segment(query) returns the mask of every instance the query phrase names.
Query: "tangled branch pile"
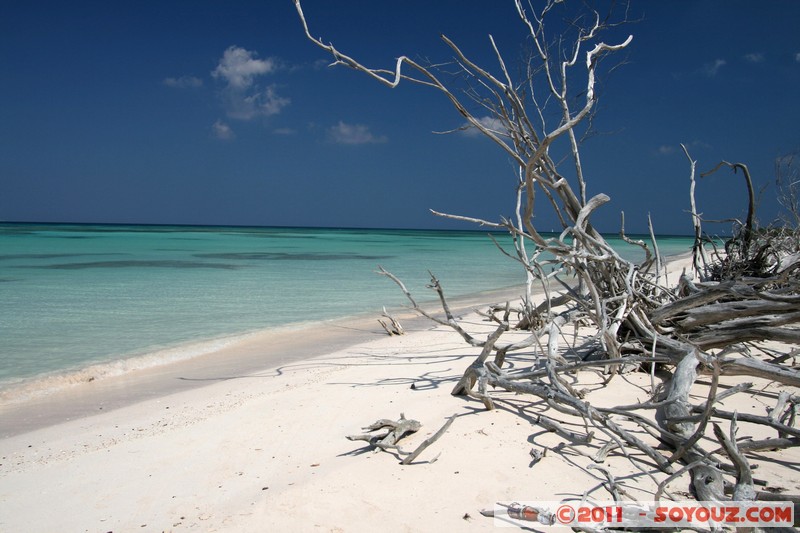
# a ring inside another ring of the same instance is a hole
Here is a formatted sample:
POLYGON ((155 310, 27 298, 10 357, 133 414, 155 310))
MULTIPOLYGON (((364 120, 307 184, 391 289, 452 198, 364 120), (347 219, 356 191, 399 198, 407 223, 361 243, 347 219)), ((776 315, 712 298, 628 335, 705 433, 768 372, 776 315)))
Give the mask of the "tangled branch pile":
POLYGON ((440 90, 470 124, 503 149, 519 167, 515 217, 497 222, 437 213, 510 232, 515 246, 510 254, 526 271, 526 294, 519 305, 496 306, 486 315, 495 328, 485 337, 470 332, 450 310, 440 282, 432 276, 431 287, 439 293, 444 319, 421 308, 398 278, 383 270, 406 294, 413 308, 435 321, 450 326, 480 352, 454 388, 453 394, 476 398, 491 410, 498 400, 492 389, 530 395, 532 411, 537 405, 583 420, 588 432, 578 435, 540 412, 533 412, 542 426, 558 433, 574 447, 591 442, 605 454, 615 450, 661 481, 657 497, 674 477, 688 469, 695 497, 704 501, 745 500, 771 497, 769 492, 755 490, 748 457, 752 453, 800 445, 800 430, 794 426, 800 395, 782 391, 768 416, 720 410, 719 401, 754 387, 743 381, 719 393, 720 379, 726 376, 753 376, 791 387, 800 387, 800 372, 794 367, 800 335, 800 251, 798 228, 758 229, 755 224, 752 187, 746 165, 721 163, 746 174, 752 199, 747 220, 723 246, 704 235, 694 203, 694 163, 691 159, 691 200, 695 232, 693 271, 670 283, 653 237, 653 251, 645 242, 622 238, 642 248, 646 259, 639 265, 623 258, 591 224, 592 213, 610 199, 604 193, 588 198, 579 146, 595 108, 597 71, 603 58, 629 46, 632 36, 613 46, 598 40, 603 31, 614 25, 596 13, 574 18, 569 49, 563 36, 554 51, 545 37, 545 19, 563 6, 552 0, 538 13, 528 14, 520 0, 514 3, 533 50, 521 82, 514 82, 493 39, 489 41, 498 59, 498 75, 475 64, 451 41, 443 36, 465 78, 477 81, 462 94, 452 91, 440 78, 437 70, 400 56, 394 70, 371 69, 310 34, 299 0, 294 0, 309 39, 332 55, 336 63, 349 66, 392 88, 404 80, 440 90), (628 406, 599 407, 581 390, 575 390, 573 374, 588 369, 601 370, 607 385, 620 373, 641 370, 658 377, 662 385, 652 387, 650 401, 628 406), (546 237, 533 226, 536 195, 543 197, 563 225, 558 237, 546 237), (736 440, 736 422, 767 426, 776 437, 759 440, 736 440), (701 375, 712 377, 707 400, 693 405, 689 394, 701 375), (566 347, 560 344, 566 326, 578 330, 589 323, 594 333, 566 347), (567 80, 573 71, 580 71, 582 102, 578 110, 567 80), (551 146, 561 141, 571 168, 567 179, 562 163, 551 158, 551 146), (469 102, 492 114, 493 121, 480 120, 468 110, 469 102), (541 101, 555 106, 559 120, 548 128, 549 109, 541 101), (522 370, 508 362, 519 356, 532 363, 522 370), (765 341, 783 343, 774 349, 765 341))

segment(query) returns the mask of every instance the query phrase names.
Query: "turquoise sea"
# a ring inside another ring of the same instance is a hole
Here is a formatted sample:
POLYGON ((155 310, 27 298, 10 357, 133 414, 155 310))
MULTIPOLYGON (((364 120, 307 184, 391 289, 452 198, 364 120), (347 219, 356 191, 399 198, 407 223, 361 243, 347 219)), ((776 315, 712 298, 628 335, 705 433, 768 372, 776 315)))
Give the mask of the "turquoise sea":
MULTIPOLYGON (((0 224, 0 391, 15 384, 92 365, 105 364, 156 354, 150 361, 155 365, 159 358, 183 358, 216 348, 235 336, 259 330, 366 313, 380 314, 382 306, 395 309, 407 303, 393 281, 373 273, 379 264, 403 279, 420 301, 434 297, 425 287, 430 269, 440 280, 450 297, 524 284, 524 273, 517 263, 502 255, 486 233, 466 231, 152 226, 0 224)), ((663 255, 683 253, 691 246, 690 237, 664 237, 657 240, 663 255)), ((620 250, 634 259, 639 249, 621 243, 620 250)), ((511 249, 509 237, 498 234, 496 238, 511 249)))

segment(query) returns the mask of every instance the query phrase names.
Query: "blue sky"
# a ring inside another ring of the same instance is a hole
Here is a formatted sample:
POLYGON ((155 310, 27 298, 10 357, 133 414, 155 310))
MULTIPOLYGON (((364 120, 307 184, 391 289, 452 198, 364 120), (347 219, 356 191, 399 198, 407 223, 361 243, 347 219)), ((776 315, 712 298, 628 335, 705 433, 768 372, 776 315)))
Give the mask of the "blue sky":
MULTIPOLYGON (((428 208, 496 220, 512 214, 516 174, 507 157, 489 141, 468 134, 436 135, 431 132, 461 127, 463 120, 440 93, 410 84, 390 90, 347 68, 327 68, 328 57, 305 38, 291 0, 115 2, 13 0, 0 6, 0 221, 89 222, 428 228, 470 227, 434 218, 428 208)), ((761 222, 775 218, 775 160, 800 148, 800 2, 702 1, 655 2, 634 0, 629 13, 640 21, 613 30, 609 43, 635 35, 621 66, 603 77, 595 128, 601 133, 587 140, 583 154, 590 194, 605 192, 613 199, 592 219, 602 231, 616 232, 624 209, 628 232, 644 231, 649 212, 659 233, 691 233, 688 209, 688 164, 678 145, 685 142, 703 172, 724 159, 748 164, 761 192, 761 222)), ((306 0, 303 4, 312 32, 373 67, 391 67, 399 54, 444 63, 453 57, 437 36, 444 32, 480 63, 496 71, 487 35, 492 34, 511 65, 524 55, 525 39, 511 0, 408 0, 401 2, 306 0)), ((707 218, 745 217, 746 195, 741 176, 723 170, 698 183, 698 206, 707 218)), ((545 231, 557 226, 543 205, 534 222, 545 231)))

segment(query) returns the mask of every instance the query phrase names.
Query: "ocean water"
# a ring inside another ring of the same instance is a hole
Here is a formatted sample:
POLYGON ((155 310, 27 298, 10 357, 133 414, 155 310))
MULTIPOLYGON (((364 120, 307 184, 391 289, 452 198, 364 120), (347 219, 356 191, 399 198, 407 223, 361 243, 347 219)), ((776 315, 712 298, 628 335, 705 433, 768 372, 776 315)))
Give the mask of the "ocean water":
MULTIPOLYGON (((153 365, 163 359, 190 357, 219 347, 239 335, 259 330, 366 313, 379 314, 383 305, 395 309, 407 302, 393 281, 373 273, 379 264, 400 277, 420 301, 436 297, 426 286, 429 269, 440 279, 448 297, 524 284, 524 273, 517 263, 503 256, 484 232, 451 231, 150 226, 0 224, 0 390, 45 376, 73 371, 84 367, 139 359, 153 365)), ((665 236, 657 241, 664 256, 689 250, 691 238, 665 236)), ((639 248, 623 245, 618 249, 633 259, 639 248)), ((498 241, 511 249, 509 237, 497 234, 498 241)))

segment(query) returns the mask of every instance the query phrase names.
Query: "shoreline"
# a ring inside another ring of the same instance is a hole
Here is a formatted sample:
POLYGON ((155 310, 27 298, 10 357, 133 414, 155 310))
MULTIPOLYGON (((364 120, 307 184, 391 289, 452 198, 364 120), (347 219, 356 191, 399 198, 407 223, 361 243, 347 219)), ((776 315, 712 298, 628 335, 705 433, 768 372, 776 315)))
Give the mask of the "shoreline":
MULTIPOLYGON (((250 375, 320 356, 387 335, 378 323, 379 313, 363 312, 359 314, 316 322, 310 321, 266 328, 233 336, 203 340, 138 356, 35 377, 0 390, 0 439, 128 406, 136 403, 202 387, 214 382, 245 378, 250 375), (181 346, 195 346, 208 345, 212 349, 173 360, 159 359, 157 355, 181 350, 181 346)), ((448 301, 454 314, 462 314, 497 301, 514 300, 524 293, 524 287, 515 286, 479 292, 454 298, 448 301)), ((391 310, 409 333, 433 328, 435 324, 405 307, 391 310)), ((438 299, 421 303, 425 309, 439 311, 438 299)))

